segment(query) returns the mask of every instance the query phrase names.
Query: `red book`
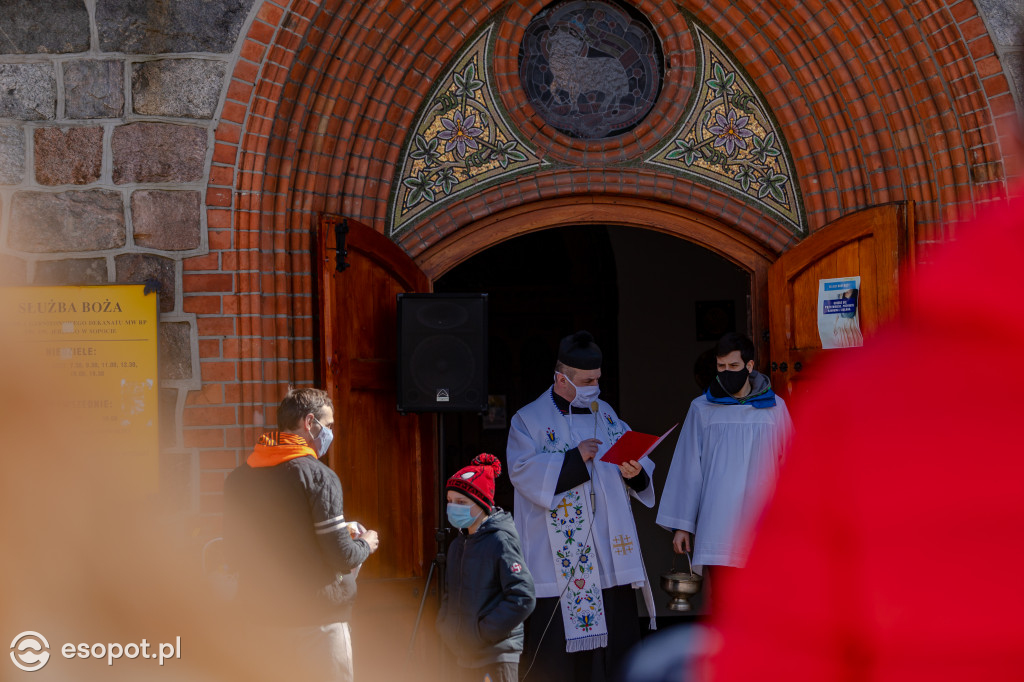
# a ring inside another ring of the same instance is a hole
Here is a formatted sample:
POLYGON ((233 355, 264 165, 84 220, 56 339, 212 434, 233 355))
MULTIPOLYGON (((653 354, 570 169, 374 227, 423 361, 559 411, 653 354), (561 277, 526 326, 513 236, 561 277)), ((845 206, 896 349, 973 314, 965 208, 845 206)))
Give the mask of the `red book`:
POLYGON ((628 461, 637 461, 646 456, 662 442, 679 424, 675 424, 660 437, 635 431, 628 431, 620 437, 618 441, 602 456, 600 460, 618 465, 628 461))

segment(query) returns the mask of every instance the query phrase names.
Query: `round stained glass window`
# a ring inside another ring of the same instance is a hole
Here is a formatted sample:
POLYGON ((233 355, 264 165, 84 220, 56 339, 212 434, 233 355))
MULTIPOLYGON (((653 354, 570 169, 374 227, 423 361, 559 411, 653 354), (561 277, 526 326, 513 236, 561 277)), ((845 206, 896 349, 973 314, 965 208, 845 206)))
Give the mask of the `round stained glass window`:
POLYGON ((528 100, 543 120, 565 134, 584 139, 603 139, 621 134, 635 127, 653 108, 661 87, 663 63, 660 46, 656 34, 645 18, 614 3, 589 0, 572 0, 549 5, 533 19, 525 31, 519 59, 520 78, 528 100))

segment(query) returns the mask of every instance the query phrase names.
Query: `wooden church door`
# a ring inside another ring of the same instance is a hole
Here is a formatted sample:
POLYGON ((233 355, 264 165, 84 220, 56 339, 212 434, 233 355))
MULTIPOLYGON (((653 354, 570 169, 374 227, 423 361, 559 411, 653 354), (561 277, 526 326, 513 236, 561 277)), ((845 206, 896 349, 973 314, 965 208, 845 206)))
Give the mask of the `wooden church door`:
POLYGON ((779 394, 788 398, 804 391, 814 375, 807 375, 821 353, 857 352, 855 349, 824 350, 818 326, 819 280, 860 276, 858 299, 860 331, 866 339, 882 323, 896 315, 899 311, 901 266, 905 263, 913 264, 914 235, 913 202, 897 202, 872 207, 842 217, 821 229, 783 254, 770 268, 768 279, 768 307, 769 313, 772 385, 779 394))
POLYGON ((316 286, 318 298, 320 375, 335 404, 335 438, 330 463, 343 483, 345 518, 380 531, 381 549, 364 566, 360 574, 361 585, 372 579, 410 579, 410 589, 419 588, 435 552, 434 428, 432 415, 399 414, 396 407, 397 319, 397 293, 429 291, 429 280, 400 247, 368 226, 330 214, 320 218, 316 236, 316 286), (343 253, 338 252, 339 238, 344 240, 343 253))

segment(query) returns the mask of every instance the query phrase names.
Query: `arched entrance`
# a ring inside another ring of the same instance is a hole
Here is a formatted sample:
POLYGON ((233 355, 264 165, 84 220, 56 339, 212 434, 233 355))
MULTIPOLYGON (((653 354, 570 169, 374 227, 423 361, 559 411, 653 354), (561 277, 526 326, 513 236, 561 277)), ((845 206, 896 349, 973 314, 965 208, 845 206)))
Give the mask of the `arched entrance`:
MULTIPOLYGON (((183 310, 211 316, 196 327, 193 341, 202 375, 203 396, 191 396, 182 416, 184 446, 198 450, 204 471, 238 461, 232 449, 253 442, 288 384, 320 381, 313 339, 319 334, 310 303, 309 228, 323 211, 355 218, 383 233, 403 143, 430 91, 469 36, 509 9, 503 41, 514 46, 540 3, 512 7, 496 0, 467 7, 413 2, 396 17, 387 5, 292 0, 264 4, 241 44, 208 163, 207 217, 209 253, 184 263, 183 310), (212 428, 208 400, 236 415, 212 428), (223 329, 228 328, 242 340, 222 354, 223 329)), ((785 3, 786 10, 767 17, 758 3, 707 3, 692 8, 694 18, 722 40, 757 85, 791 145, 810 236, 843 214, 889 200, 916 200, 922 244, 942 238, 941 217, 958 211, 958 202, 1004 184, 1004 148, 994 122, 1012 114, 1014 101, 989 39, 976 8, 946 3, 900 3, 852 9, 824 7, 811 25, 803 2, 785 3), (947 91, 950 81, 962 84, 952 99, 947 91), (880 54, 877 45, 895 46, 880 54)), ((732 196, 682 178, 636 168, 617 152, 596 154, 567 139, 561 164, 496 185, 481 185, 474 198, 400 234, 402 248, 433 277, 461 259, 459 242, 501 218, 573 195, 573 201, 651 201, 679 215, 696 210, 695 225, 709 216, 748 233, 772 258, 795 240, 732 196)), ((690 74, 689 45, 680 24, 667 49, 672 69, 690 74)), ((654 1, 635 4, 658 23, 676 27, 678 4, 654 1)), ((498 89, 514 98, 515 50, 505 50, 498 65, 511 87, 498 89)), ((681 117, 686 98, 670 96, 665 122, 681 117)), ((219 513, 219 491, 214 484, 203 497, 205 511, 219 513)), ((756 273, 754 288, 765 292, 764 278, 756 273)))
MULTIPOLYGON (((515 47, 539 3, 512 6, 496 0, 466 6, 413 2, 396 15, 388 4, 267 0, 260 5, 239 44, 207 166, 206 222, 209 252, 186 260, 181 274, 184 312, 210 316, 196 325, 192 340, 202 379, 203 395, 189 395, 188 409, 179 403, 184 446, 199 453, 202 470, 221 471, 238 460, 232 449, 253 442, 288 384, 316 381, 316 320, 310 309, 309 228, 323 211, 353 217, 382 232, 403 143, 430 91, 468 37, 508 10, 502 40, 515 47), (225 328, 241 340, 221 353, 225 328), (212 420, 208 402, 234 416, 212 420)), ((868 7, 824 6, 815 14, 802 2, 783 2, 784 10, 767 16, 758 2, 702 3, 689 9, 742 65, 764 95, 791 145, 810 235, 845 213, 892 199, 917 201, 922 244, 943 238, 942 215, 953 216, 970 200, 1004 184, 1004 147, 994 122, 1011 117, 1015 102, 980 13, 971 3, 884 3, 868 7)), ((438 214, 423 230, 403 233, 403 248, 430 272, 452 266, 422 260, 426 249, 444 261, 440 238, 454 252, 472 227, 489 224, 491 212, 591 192, 683 206, 743 228, 758 220, 745 203, 685 180, 636 169, 615 153, 593 155, 570 139, 564 143, 566 164, 498 186, 481 186, 475 201, 438 214)), ((693 68, 677 2, 633 2, 658 25, 670 26, 666 53, 673 70, 690 74, 693 68)), ((511 87, 498 88, 516 98, 514 49, 504 51, 498 71, 511 87)), ((788 248, 792 237, 767 225, 762 241, 772 253, 788 248)), ((679 119, 686 99, 680 91, 662 91, 669 105, 664 121, 679 119)), ((219 513, 219 490, 214 483, 202 497, 204 512, 219 513)), ((677 80, 690 88, 691 76, 677 80)))

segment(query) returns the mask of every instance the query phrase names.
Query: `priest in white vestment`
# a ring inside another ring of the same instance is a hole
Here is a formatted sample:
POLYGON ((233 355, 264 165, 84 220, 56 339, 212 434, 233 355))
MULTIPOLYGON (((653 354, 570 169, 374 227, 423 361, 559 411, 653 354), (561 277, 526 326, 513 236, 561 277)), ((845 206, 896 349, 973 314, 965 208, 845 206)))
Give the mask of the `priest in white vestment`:
POLYGON ((629 429, 608 403, 598 399, 602 354, 589 332, 578 332, 561 340, 552 387, 530 404, 518 411, 511 422, 507 451, 509 475, 515 489, 514 517, 528 567, 534 578, 538 606, 526 624, 526 636, 520 668, 531 682, 573 680, 592 682, 613 678, 627 651, 640 640, 640 627, 635 590, 641 588, 653 628, 653 602, 631 508, 631 498, 653 508, 655 497, 651 477, 655 464, 648 458, 616 465, 599 459, 629 429))
POLYGON ((754 370, 755 349, 750 339, 743 334, 729 333, 720 339, 715 350, 717 373, 705 394, 692 401, 677 442, 659 507, 656 523, 673 532, 673 546, 676 553, 691 552, 693 565, 709 567, 713 584, 715 573, 723 574, 719 567, 743 567, 746 562, 752 538, 752 526, 773 491, 792 424, 785 402, 772 391, 768 377, 754 370))

